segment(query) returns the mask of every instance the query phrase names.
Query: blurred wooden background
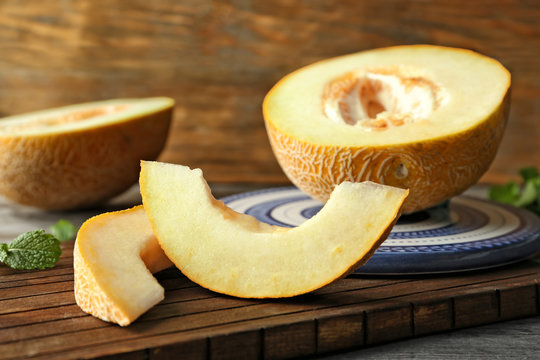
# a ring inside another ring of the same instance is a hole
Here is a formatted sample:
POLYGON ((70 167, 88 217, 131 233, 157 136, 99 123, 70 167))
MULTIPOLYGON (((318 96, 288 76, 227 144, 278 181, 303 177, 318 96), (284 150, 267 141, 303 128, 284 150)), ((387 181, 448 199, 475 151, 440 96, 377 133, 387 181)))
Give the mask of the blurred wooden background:
POLYGON ((0 116, 4 116, 74 103, 122 97, 171 96, 177 101, 174 123, 169 141, 161 159, 203 169, 208 180, 214 182, 282 183, 287 181, 273 156, 266 135, 261 113, 262 98, 274 83, 289 72, 320 59, 382 46, 425 43, 468 48, 496 58, 509 68, 513 75, 513 101, 509 125, 497 158, 483 181, 503 181, 514 175, 519 168, 529 165, 540 166, 540 0, 458 0, 309 0, 302 1, 280 0, 152 0, 111 1, 99 0, 0 0, 0 116))

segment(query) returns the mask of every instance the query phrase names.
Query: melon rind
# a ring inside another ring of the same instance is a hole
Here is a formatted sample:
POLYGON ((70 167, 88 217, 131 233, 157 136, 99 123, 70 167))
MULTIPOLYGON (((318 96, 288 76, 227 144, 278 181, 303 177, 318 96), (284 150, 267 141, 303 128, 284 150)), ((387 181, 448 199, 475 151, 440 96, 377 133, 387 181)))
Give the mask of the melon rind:
POLYGON ((454 135, 415 143, 387 146, 344 147, 314 144, 303 141, 279 131, 270 120, 266 120, 266 127, 272 149, 282 169, 293 184, 317 200, 326 202, 335 186, 344 181, 358 182, 369 181, 409 189, 410 193, 403 207, 403 213, 410 213, 436 205, 464 191, 476 183, 487 170, 495 157, 503 135, 510 103, 509 94, 498 109, 484 122, 473 128, 454 135), (408 176, 400 179, 396 174, 402 164, 407 168, 408 176))

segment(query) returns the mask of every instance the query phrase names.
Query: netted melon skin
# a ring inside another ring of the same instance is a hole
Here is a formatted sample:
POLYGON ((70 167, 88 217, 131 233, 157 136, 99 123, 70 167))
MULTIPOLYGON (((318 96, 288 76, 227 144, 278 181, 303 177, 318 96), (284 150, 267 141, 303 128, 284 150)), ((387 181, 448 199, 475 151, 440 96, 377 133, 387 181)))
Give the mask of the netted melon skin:
POLYGON ((154 114, 87 130, 48 134, 0 136, 0 194, 16 203, 48 210, 61 210, 90 207, 121 193, 137 182, 140 168, 138 163, 142 159, 155 160, 163 149, 167 138, 172 116, 172 109, 167 109, 154 114))
POLYGON ((370 181, 411 190, 403 208, 403 213, 407 214, 434 206, 461 193, 477 182, 488 169, 494 159, 502 139, 507 122, 510 104, 510 89, 503 101, 490 116, 476 126, 451 135, 399 145, 377 146, 335 146, 310 143, 291 136, 281 131, 265 116, 265 123, 271 146, 275 156, 286 176, 300 189, 317 200, 325 202, 336 185, 344 181, 370 181))

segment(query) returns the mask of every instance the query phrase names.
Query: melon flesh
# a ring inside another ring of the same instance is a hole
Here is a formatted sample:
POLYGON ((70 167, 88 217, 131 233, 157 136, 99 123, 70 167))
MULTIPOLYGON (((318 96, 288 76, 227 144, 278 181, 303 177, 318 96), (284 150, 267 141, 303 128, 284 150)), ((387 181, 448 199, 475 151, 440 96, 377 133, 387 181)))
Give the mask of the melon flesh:
POLYGON ((248 215, 238 213, 213 198, 200 169, 192 170, 185 166, 143 161, 140 178, 140 184, 143 203, 156 237, 166 254, 181 271, 194 282, 213 291, 240 297, 257 298, 294 296, 315 290, 341 277, 366 262, 388 235, 399 214, 408 191, 372 183, 354 183, 346 182, 336 187, 329 200, 318 214, 296 228, 283 228, 262 223, 248 215))
POLYGON ((468 50, 426 45, 416 45, 377 49, 321 61, 298 70, 286 76, 275 85, 266 96, 263 105, 264 118, 271 145, 278 161, 285 173, 295 185, 318 200, 326 201, 335 185, 343 181, 368 181, 410 189, 403 211, 408 213, 432 206, 462 192, 475 183, 489 167, 496 154, 506 124, 509 106, 510 74, 500 63, 495 60, 468 50))

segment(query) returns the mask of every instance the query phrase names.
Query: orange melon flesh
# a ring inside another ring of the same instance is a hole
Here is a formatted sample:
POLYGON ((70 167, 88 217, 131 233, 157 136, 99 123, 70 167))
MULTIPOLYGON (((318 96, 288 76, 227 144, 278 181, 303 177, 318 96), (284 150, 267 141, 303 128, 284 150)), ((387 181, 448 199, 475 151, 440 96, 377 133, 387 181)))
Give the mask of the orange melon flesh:
POLYGON ((284 172, 295 185, 316 199, 326 201, 335 185, 345 181, 361 182, 367 180, 411 190, 402 212, 409 213, 435 205, 464 191, 478 180, 488 168, 496 154, 505 128, 510 100, 510 74, 499 62, 471 51, 437 46, 417 45, 377 49, 321 61, 298 70, 281 79, 269 92, 263 101, 263 114, 272 149, 284 172))
POLYGON ((147 98, 143 99, 117 99, 69 106, 13 116, 0 119, 0 194, 17 203, 49 210, 71 209, 92 206, 119 194, 134 184, 138 178, 140 159, 155 160, 165 145, 172 117, 174 101, 168 98, 147 98))
POLYGON ((294 296, 315 290, 349 273, 367 261, 388 235, 399 214, 408 191, 372 183, 355 183, 345 182, 336 187, 329 200, 318 214, 296 228, 283 228, 262 223, 248 215, 237 213, 213 197, 200 169, 192 170, 185 166, 146 161, 142 161, 140 185, 144 206, 155 234, 164 252, 187 277, 202 286, 217 292, 238 297, 257 298, 274 298, 294 296))
POLYGON ((164 298, 164 289, 151 274, 172 266, 172 264, 162 251, 153 233, 142 205, 127 210, 102 214, 87 220, 81 227, 77 235, 74 250, 74 290, 76 302, 82 310, 98 318, 124 326, 128 325, 164 298))

